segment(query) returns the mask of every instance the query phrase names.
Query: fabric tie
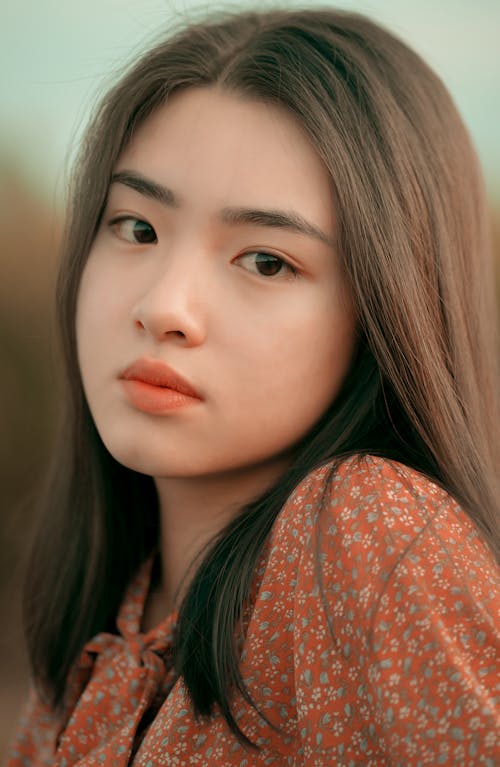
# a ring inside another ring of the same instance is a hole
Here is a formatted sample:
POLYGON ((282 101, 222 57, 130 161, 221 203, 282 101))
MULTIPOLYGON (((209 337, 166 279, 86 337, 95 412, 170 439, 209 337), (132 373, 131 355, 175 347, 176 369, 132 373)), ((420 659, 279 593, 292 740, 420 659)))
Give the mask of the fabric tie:
POLYGON ((138 633, 153 560, 147 560, 128 590, 116 623, 120 634, 101 633, 86 643, 74 670, 74 695, 68 709, 73 709, 57 747, 55 767, 103 765, 111 767, 127 767, 139 744, 138 731, 145 714, 153 708, 153 715, 175 682, 175 672, 171 663, 171 654, 176 615, 172 614, 159 625, 145 634, 138 633), (91 680, 81 693, 83 687, 91 675, 91 680))

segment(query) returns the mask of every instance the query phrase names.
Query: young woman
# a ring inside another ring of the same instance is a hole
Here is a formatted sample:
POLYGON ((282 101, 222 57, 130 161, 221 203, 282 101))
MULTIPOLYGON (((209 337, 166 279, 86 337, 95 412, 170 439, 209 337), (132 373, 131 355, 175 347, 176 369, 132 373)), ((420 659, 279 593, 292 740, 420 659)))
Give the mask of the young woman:
POLYGON ((466 131, 443 84, 405 44, 364 17, 329 10, 225 14, 181 30, 137 61, 105 98, 86 134, 74 180, 57 300, 68 379, 68 409, 27 582, 26 619, 34 685, 8 765, 220 765, 492 765, 500 760, 498 670, 500 568, 497 369, 486 213, 480 171, 466 131))

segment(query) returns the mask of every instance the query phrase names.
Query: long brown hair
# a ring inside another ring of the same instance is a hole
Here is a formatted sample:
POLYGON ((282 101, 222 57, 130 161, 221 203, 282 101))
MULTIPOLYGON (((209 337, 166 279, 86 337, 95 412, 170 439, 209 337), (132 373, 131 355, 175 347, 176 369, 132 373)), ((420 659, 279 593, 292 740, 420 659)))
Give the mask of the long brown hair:
POLYGON ((153 480, 120 466, 105 449, 96 430, 82 390, 76 354, 75 307, 81 274, 104 208, 112 171, 135 130, 177 89, 212 85, 254 100, 281 104, 299 120, 330 173, 335 194, 339 252, 359 318, 357 350, 340 394, 298 448, 296 460, 270 491, 242 510, 208 547, 181 607, 175 658, 198 714, 209 714, 217 702, 232 729, 245 740, 231 714, 231 696, 236 688, 246 696, 233 636, 249 592, 253 571, 274 520, 297 482, 319 465, 358 453, 371 453, 396 459, 422 472, 447 489, 470 515, 500 561, 498 451, 497 351, 486 206, 480 169, 469 136, 444 85, 422 60, 396 37, 361 15, 320 9, 222 14, 182 29, 138 60, 104 98, 87 131, 74 174, 58 289, 58 312, 69 389, 64 424, 47 491, 44 516, 33 551, 26 589, 26 628, 35 679, 55 707, 62 703, 68 671, 88 637, 111 627, 128 579, 155 546, 158 534, 158 509, 153 480))

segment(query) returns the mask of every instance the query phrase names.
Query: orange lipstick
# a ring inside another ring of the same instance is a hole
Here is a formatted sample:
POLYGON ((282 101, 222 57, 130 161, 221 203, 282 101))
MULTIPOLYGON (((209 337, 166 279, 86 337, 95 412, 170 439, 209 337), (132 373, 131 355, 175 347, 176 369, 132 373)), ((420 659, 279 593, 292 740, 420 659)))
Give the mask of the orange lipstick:
POLYGON ((202 397, 188 381, 162 361, 145 358, 141 358, 132 363, 121 373, 120 378, 127 397, 132 405, 143 412, 159 415, 191 405, 198 404, 202 401, 202 397))

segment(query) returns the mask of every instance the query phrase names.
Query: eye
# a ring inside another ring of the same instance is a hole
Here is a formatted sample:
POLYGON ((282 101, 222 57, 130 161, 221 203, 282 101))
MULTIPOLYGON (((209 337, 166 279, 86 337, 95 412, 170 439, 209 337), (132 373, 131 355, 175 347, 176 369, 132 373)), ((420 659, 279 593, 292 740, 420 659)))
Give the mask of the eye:
POLYGON ((235 263, 237 263, 250 272, 265 277, 270 277, 285 276, 292 277, 297 276, 297 270, 284 260, 276 255, 259 251, 254 251, 242 255, 235 259, 235 263))
POLYGON ((151 244, 157 242, 156 234, 152 226, 145 221, 131 216, 122 216, 111 220, 108 225, 116 233, 118 237, 132 244, 151 244))

